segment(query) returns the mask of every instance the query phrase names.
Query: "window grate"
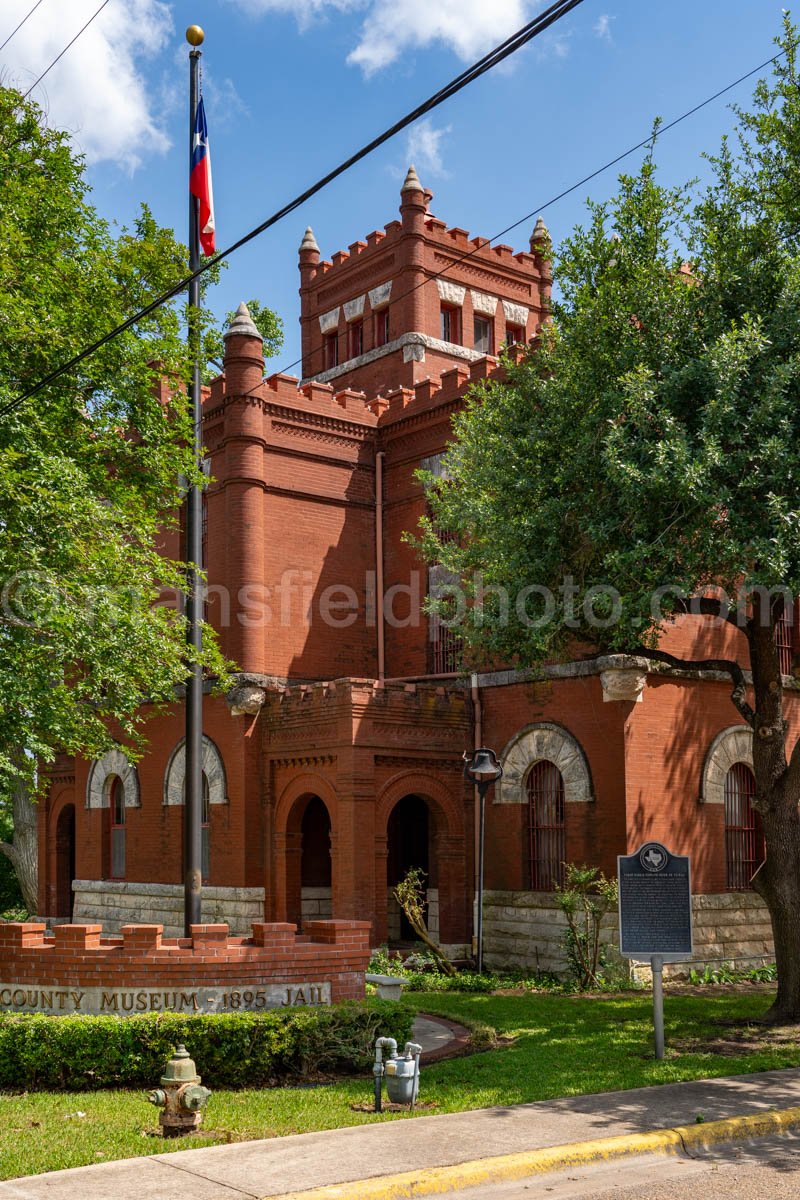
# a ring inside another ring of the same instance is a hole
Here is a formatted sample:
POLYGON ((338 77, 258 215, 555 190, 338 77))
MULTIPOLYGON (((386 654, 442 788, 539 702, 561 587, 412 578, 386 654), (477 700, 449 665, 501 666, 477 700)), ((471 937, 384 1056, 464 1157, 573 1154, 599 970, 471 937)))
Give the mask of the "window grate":
POLYGON ((112 879, 124 879, 126 874, 126 831, 125 827, 126 817, 124 784, 118 776, 113 776, 109 792, 110 822, 110 875, 112 879))
POLYGON ((529 872, 529 885, 533 891, 553 891, 563 883, 566 853, 565 802, 563 777, 554 763, 542 760, 534 764, 527 776, 529 872))
POLYGON ((775 641, 778 652, 781 675, 791 675, 792 671, 793 648, 793 624, 791 616, 783 614, 775 623, 775 641))
POLYGON ((724 791, 725 820, 726 886, 729 890, 746 890, 751 888, 751 877, 764 858, 763 835, 758 817, 751 804, 755 794, 755 782, 753 773, 747 764, 739 762, 734 764, 727 772, 724 791))
POLYGON ((431 655, 432 673, 436 675, 447 674, 458 672, 462 666, 463 640, 456 630, 443 625, 437 616, 433 615, 430 620, 431 655))

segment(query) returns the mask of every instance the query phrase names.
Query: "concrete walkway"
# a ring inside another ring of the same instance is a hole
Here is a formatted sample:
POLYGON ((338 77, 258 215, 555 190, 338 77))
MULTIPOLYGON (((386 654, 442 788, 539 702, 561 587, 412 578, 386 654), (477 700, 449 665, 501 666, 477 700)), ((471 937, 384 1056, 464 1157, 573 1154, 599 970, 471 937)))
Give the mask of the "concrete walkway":
MULTIPOLYGON (((800 1070, 793 1069, 677 1084, 454 1114, 389 1120, 385 1123, 124 1160, 0 1183, 0 1200, 160 1200, 184 1192, 197 1200, 259 1200, 337 1183, 336 1195, 345 1200, 361 1200, 377 1188, 357 1181, 507 1155, 517 1155, 541 1148, 571 1145, 615 1137, 628 1137, 631 1153, 637 1152, 641 1134, 693 1124, 698 1115, 708 1122, 800 1106, 800 1070)), ((743 1129, 737 1136, 752 1136, 754 1130, 743 1129)), ((426 1194, 424 1189, 401 1194, 426 1194)))

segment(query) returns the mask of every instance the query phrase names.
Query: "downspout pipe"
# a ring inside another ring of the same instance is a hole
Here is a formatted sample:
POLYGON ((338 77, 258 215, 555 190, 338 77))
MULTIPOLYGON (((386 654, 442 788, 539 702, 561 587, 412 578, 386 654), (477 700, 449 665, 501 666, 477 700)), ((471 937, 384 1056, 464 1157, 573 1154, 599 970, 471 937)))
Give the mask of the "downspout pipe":
POLYGON ((385 452, 379 450, 376 454, 375 473, 375 540, 376 576, 376 618, 377 640, 377 678, 382 683, 385 678, 385 620, 384 587, 383 476, 383 469, 385 452))

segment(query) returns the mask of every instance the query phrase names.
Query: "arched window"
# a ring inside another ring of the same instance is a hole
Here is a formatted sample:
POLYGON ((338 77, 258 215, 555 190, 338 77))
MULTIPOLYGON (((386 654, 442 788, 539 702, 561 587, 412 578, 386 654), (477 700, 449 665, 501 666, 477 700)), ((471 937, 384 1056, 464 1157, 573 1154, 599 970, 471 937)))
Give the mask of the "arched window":
MULTIPOLYGON (((202 783, 201 816, 201 866, 202 882, 207 883, 210 878, 210 837, 211 815, 211 796, 209 779, 204 770, 201 775, 202 783)), ((185 804, 186 781, 184 777, 182 785, 182 803, 185 804)))
POLYGON ((552 761, 542 759, 536 762, 528 773, 526 784, 528 806, 529 885, 533 891, 552 891, 563 882, 564 862, 566 857, 565 798, 564 780, 560 770, 552 761))
POLYGON ((117 774, 109 777, 107 785, 109 802, 110 824, 109 858, 111 879, 124 879, 126 871, 125 788, 122 780, 117 774))
POLYGON ((207 775, 203 771, 202 778, 202 802, 201 825, 201 862, 202 878, 205 883, 210 879, 210 787, 207 775))
POLYGON ((755 779, 751 769, 745 762, 735 762, 726 773, 724 788, 726 875, 726 885, 729 890, 748 889, 753 874, 764 858, 763 835, 758 817, 751 804, 755 793, 755 779))

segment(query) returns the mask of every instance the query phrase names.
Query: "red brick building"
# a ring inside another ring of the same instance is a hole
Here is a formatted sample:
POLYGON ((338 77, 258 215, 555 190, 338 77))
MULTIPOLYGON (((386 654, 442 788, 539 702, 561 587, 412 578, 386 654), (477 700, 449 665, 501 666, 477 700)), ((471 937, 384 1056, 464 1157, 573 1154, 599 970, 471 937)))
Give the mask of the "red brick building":
MULTIPOLYGON (((421 604, 435 578, 402 539, 426 509, 416 470, 435 470, 469 383, 496 373, 500 345, 534 337, 551 287, 544 225, 538 221, 527 252, 518 253, 447 225, 428 211, 431 198, 411 168, 401 191, 400 218, 324 261, 310 229, 299 247, 303 379, 263 374, 262 341, 243 307, 227 331, 224 370, 204 396, 204 436, 213 480, 207 492, 205 547, 209 584, 208 615, 242 674, 231 696, 205 700, 205 916, 245 929, 251 920, 306 922, 323 916, 371 920, 373 945, 404 933, 390 889, 412 864, 428 871, 430 929, 456 955, 468 951, 473 931, 475 804, 462 776, 461 754, 478 743, 496 748, 506 772, 487 809, 487 961, 549 966, 557 961, 559 932, 551 896, 563 860, 594 862, 614 874, 616 856, 653 837, 692 857, 698 944, 707 960, 769 952, 769 923, 746 883, 760 855, 760 836, 748 799, 752 786, 750 735, 731 704, 727 679, 658 670, 621 658, 563 664, 535 684, 514 671, 464 677, 452 635, 422 614, 421 604)), ((150 750, 135 767, 116 749, 99 762, 60 763, 41 811, 40 913, 51 918, 100 919, 112 930, 131 918, 160 921, 177 931, 182 905, 183 713, 179 708, 149 725, 150 750)), ((670 634, 667 647, 680 655, 745 655, 744 639, 701 618, 685 618, 670 634)))

